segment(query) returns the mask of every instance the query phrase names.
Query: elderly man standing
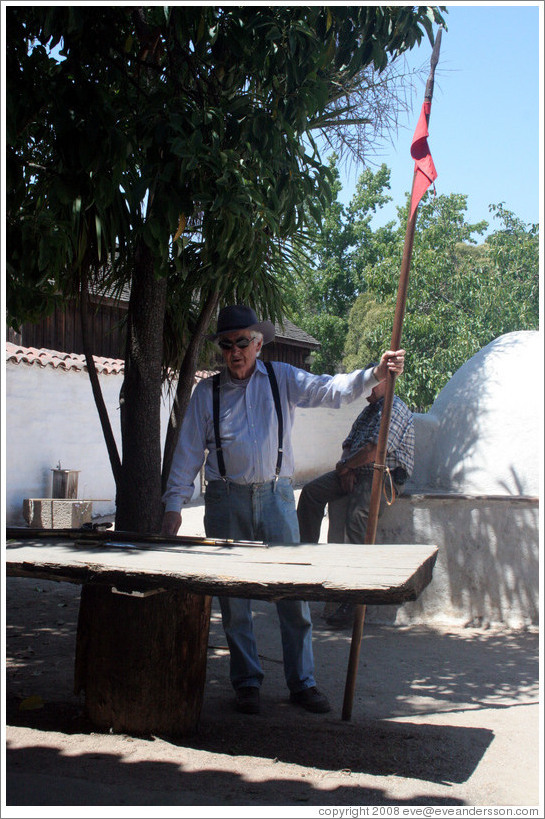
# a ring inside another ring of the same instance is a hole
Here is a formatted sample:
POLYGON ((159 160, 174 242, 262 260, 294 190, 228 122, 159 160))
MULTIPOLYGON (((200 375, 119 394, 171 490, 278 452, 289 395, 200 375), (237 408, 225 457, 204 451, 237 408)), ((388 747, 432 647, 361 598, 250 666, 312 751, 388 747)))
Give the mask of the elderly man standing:
MULTIPOLYGON (((314 375, 285 363, 264 364, 258 357, 263 345, 274 340, 275 328, 271 321, 259 321, 254 311, 245 305, 233 305, 220 310, 216 333, 211 337, 221 349, 226 366, 219 375, 200 382, 194 390, 180 433, 164 498, 165 510, 162 529, 165 534, 177 534, 180 527, 182 506, 192 497, 194 481, 208 452, 205 469, 206 486, 204 523, 207 537, 253 540, 291 544, 300 542, 298 521, 292 485, 294 462, 291 435, 296 407, 336 407, 365 396, 392 371, 397 374, 403 371, 404 351, 385 351, 378 366, 348 374, 314 375)), ((317 689, 315 680, 310 610, 307 602, 284 599, 276 602, 282 641, 285 679, 290 693, 290 701, 312 712, 323 713, 331 710, 327 697, 317 689)), ((220 596, 222 620, 230 652, 230 679, 235 692, 235 707, 243 713, 254 714, 260 711, 259 691, 264 677, 253 630, 251 600, 220 596)))

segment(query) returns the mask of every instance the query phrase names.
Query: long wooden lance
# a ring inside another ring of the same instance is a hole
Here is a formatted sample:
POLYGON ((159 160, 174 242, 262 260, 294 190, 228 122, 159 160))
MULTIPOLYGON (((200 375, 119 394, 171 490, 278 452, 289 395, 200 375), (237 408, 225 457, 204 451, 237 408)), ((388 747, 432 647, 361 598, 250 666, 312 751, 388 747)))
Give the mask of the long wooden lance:
MULTIPOLYGON (((413 142, 411 153, 415 159, 415 165, 399 280, 390 349, 394 351, 400 349, 403 321, 405 312, 418 204, 424 192, 437 175, 427 148, 427 127, 433 94, 435 71, 439 58, 442 28, 439 28, 432 53, 421 116, 413 142), (419 154, 414 151, 416 138, 419 131, 423 140, 419 140, 420 146, 425 145, 426 154, 423 158, 424 162, 420 162, 419 154)), ((384 477, 388 438, 395 387, 396 374, 388 372, 375 460, 367 527, 364 543, 375 544, 377 523, 384 477)), ((353 627, 342 714, 342 720, 349 720, 351 716, 362 637, 366 606, 361 604, 355 607, 353 627)))

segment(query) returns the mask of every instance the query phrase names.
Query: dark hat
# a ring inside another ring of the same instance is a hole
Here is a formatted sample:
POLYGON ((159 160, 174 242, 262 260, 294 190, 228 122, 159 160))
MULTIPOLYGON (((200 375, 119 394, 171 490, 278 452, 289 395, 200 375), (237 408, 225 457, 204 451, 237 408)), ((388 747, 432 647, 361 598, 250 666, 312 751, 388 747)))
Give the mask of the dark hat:
POLYGON ((223 308, 219 313, 216 332, 208 336, 208 340, 216 341, 220 335, 243 329, 248 330, 254 330, 263 334, 263 343, 267 344, 275 338, 275 328, 273 323, 269 321, 265 321, 259 322, 256 314, 252 308, 242 305, 234 305, 223 308))

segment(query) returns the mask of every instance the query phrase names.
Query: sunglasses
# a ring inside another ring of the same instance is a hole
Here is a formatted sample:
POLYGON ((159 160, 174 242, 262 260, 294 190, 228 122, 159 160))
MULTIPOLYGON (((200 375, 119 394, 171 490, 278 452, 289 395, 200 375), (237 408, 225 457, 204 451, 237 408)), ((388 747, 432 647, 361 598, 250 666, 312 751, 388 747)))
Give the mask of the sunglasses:
POLYGON ((233 342, 233 341, 225 339, 220 339, 218 342, 218 346, 223 350, 231 350, 235 346, 240 349, 243 349, 249 346, 250 343, 256 339, 252 338, 240 337, 233 342))

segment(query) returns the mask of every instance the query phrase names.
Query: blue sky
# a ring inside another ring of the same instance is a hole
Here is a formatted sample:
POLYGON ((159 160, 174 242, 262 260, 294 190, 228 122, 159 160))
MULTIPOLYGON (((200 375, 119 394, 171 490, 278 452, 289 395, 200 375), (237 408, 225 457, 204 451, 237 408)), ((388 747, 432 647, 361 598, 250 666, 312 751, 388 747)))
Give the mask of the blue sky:
MULTIPOLYGON (((539 222, 543 197, 542 178, 543 174, 540 99, 540 81, 543 71, 540 61, 543 31, 543 3, 449 4, 446 16, 448 30, 443 32, 440 58, 435 77, 435 85, 429 129, 429 144, 438 175, 436 182, 437 194, 463 193, 468 196, 467 221, 476 222, 486 219, 492 230, 496 224, 487 206, 501 202, 526 223, 539 222)), ((378 155, 369 157, 373 163, 385 162, 391 170, 391 192, 394 201, 382 210, 377 224, 396 217, 396 206, 404 203, 406 192, 410 190, 414 165, 410 155, 410 144, 423 100, 425 85, 424 79, 413 96, 411 117, 402 117, 399 130, 390 143, 383 144, 378 155)), ((427 38, 408 57, 409 67, 429 67, 431 47, 427 38)), ((348 202, 361 169, 352 164, 341 176, 343 190, 339 200, 348 202)))

